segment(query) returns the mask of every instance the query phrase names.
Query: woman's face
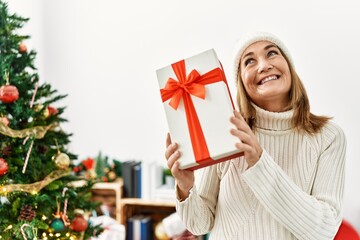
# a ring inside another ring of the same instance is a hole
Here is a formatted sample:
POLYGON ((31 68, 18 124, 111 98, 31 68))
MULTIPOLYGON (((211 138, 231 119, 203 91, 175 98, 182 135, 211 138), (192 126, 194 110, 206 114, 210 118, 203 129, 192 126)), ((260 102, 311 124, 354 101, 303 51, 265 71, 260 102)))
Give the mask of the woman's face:
POLYGON ((268 41, 260 41, 252 44, 245 50, 240 60, 240 66, 241 78, 246 91, 253 102, 260 107, 269 111, 282 112, 289 102, 289 93, 291 86, 291 76, 289 66, 287 62, 276 45, 268 41))

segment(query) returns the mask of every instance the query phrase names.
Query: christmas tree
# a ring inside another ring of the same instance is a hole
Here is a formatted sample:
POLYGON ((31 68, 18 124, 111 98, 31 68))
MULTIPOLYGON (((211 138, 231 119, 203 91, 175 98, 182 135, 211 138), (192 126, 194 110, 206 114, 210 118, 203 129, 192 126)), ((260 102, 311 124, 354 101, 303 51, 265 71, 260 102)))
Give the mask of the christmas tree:
POLYGON ((68 151, 66 147, 71 136, 62 130, 61 124, 67 120, 62 117, 65 107, 53 107, 67 95, 61 95, 48 84, 40 82, 34 63, 36 52, 28 49, 25 43, 29 36, 22 35, 17 32, 29 20, 14 14, 10 14, 6 3, 0 0, 0 199, 0 239, 88 239, 101 233, 102 229, 88 223, 86 214, 96 208, 97 204, 91 201, 91 194, 90 189, 94 183, 85 179, 79 187, 79 179, 72 172, 72 163, 76 156, 68 151))

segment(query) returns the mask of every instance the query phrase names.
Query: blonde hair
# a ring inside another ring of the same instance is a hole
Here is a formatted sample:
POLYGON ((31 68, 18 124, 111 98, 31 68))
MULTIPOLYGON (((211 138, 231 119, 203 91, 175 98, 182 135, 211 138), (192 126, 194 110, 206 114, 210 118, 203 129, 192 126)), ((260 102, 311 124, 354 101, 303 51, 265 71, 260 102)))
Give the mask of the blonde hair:
MULTIPOLYGON (((317 116, 310 112, 310 105, 308 97, 304 86, 296 72, 291 64, 289 64, 289 60, 279 47, 280 52, 286 60, 289 66, 291 77, 291 87, 289 93, 289 104, 284 110, 288 110, 293 109, 294 113, 292 119, 292 123, 293 127, 300 131, 305 131, 306 133, 313 134, 318 133, 325 124, 329 121, 330 117, 322 116, 317 116)), ((251 100, 244 87, 243 82, 241 78, 240 63, 238 67, 237 82, 237 102, 240 112, 250 127, 254 130, 256 123, 256 112, 254 108, 251 103, 251 100)))

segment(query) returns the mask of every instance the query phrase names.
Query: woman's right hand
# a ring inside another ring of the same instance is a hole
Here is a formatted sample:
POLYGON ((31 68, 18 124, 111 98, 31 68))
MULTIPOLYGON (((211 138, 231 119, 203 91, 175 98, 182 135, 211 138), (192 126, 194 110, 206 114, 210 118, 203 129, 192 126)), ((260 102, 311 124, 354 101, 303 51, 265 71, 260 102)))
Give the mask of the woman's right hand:
POLYGON ((190 189, 193 187, 194 183, 194 172, 191 170, 185 170, 179 169, 180 164, 177 160, 179 159, 180 155, 180 153, 178 149, 177 151, 178 145, 177 143, 172 143, 171 140, 169 132, 167 135, 166 142, 166 146, 167 148, 165 152, 165 157, 167 160, 167 164, 172 174, 176 181, 178 189, 178 193, 181 200, 183 200, 187 198, 189 194, 190 189))

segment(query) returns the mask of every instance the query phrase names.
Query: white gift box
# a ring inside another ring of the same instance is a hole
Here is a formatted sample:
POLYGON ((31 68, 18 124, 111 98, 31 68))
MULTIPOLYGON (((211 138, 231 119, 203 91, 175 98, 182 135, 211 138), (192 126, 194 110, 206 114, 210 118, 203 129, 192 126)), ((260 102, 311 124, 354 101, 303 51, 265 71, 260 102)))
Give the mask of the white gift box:
POLYGON ((234 144, 240 140, 230 134, 230 129, 235 127, 230 123, 230 118, 233 114, 234 107, 222 67, 214 50, 212 49, 157 70, 156 71, 170 133, 172 141, 178 143, 181 156, 179 160, 181 169, 189 169, 193 170, 234 158, 241 155, 241 154, 234 144), (188 92, 202 84, 205 92, 205 98, 203 99, 188 92), (170 95, 173 97, 180 96, 180 100, 176 109, 169 105, 170 101, 177 102, 168 96, 170 95), (196 76, 196 73, 192 74, 192 70, 196 70, 200 76, 197 80, 193 81, 194 86, 189 83, 189 75, 196 76), (210 72, 215 74, 210 83, 202 81, 210 72), (171 82, 172 89, 168 87, 171 82), (194 119, 192 115, 198 115, 194 119), (194 133, 192 136, 190 132, 194 133))

